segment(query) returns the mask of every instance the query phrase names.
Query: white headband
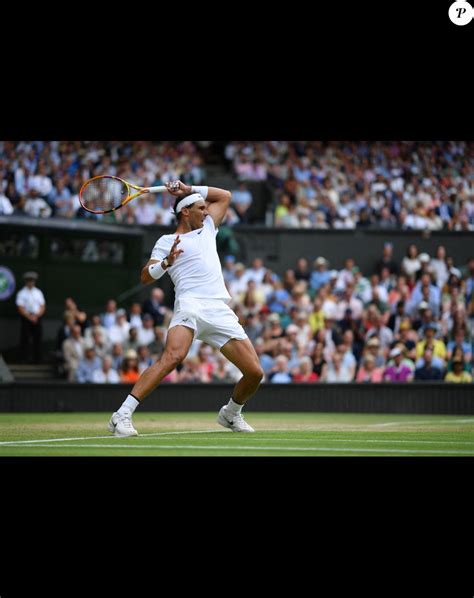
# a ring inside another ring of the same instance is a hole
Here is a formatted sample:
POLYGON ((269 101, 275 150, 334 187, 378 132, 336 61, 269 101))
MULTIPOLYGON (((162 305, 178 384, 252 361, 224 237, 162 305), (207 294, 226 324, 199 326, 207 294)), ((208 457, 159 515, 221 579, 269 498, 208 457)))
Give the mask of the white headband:
POLYGON ((199 193, 194 193, 179 201, 176 207, 175 212, 177 214, 185 207, 186 207, 200 200, 204 200, 203 196, 199 193))

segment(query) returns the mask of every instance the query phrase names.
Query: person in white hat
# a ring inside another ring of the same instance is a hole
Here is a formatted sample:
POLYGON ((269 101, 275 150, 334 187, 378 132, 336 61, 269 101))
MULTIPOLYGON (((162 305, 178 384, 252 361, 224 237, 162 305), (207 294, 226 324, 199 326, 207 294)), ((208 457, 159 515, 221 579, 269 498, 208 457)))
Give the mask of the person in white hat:
POLYGON ((42 333, 42 318, 45 312, 46 306, 45 298, 41 290, 35 287, 39 276, 36 272, 28 271, 23 276, 26 285, 17 293, 16 300, 17 309, 20 316, 21 323, 20 340, 20 354, 19 358, 21 362, 41 363, 42 357, 41 349, 42 333))
POLYGON ((264 375, 257 353, 239 322, 237 316, 228 305, 231 299, 225 285, 216 245, 218 228, 225 216, 231 201, 231 193, 223 189, 205 186, 189 186, 180 181, 167 183, 168 192, 176 198, 173 210, 177 220, 176 233, 159 237, 154 247, 150 259, 141 272, 141 282, 145 285, 154 283, 168 272, 175 288, 174 315, 170 322, 164 351, 159 360, 142 373, 121 407, 111 416, 108 429, 117 436, 134 436, 138 434, 132 423, 132 415, 136 408, 186 357, 194 340, 198 339, 220 350, 225 357, 239 368, 243 375, 235 387, 229 402, 220 409, 217 419, 219 424, 235 432, 255 432, 244 419, 241 412, 244 405, 257 390, 264 375))

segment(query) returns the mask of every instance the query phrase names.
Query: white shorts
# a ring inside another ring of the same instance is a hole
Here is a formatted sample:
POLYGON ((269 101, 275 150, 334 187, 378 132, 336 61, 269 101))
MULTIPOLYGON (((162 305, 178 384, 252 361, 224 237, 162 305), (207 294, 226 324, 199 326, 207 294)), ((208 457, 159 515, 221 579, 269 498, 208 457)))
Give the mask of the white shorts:
POLYGON ((198 339, 210 345, 219 349, 230 340, 234 338, 240 340, 249 338, 240 324, 237 316, 229 306, 222 299, 206 299, 184 298, 175 301, 175 308, 174 315, 169 325, 169 329, 178 325, 183 325, 194 330, 194 339, 198 339))

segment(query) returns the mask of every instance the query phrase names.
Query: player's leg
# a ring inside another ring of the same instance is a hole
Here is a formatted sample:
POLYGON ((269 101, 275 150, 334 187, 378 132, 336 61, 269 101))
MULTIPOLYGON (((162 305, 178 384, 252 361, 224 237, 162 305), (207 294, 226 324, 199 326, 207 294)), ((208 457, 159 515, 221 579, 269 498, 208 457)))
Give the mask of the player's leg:
POLYGON ((176 368, 178 364, 182 362, 186 356, 193 341, 194 331, 187 327, 179 325, 169 329, 164 351, 160 359, 143 372, 130 393, 118 411, 113 414, 109 424, 109 431, 114 432, 118 436, 126 436, 137 435, 136 431, 133 427, 131 419, 133 413, 142 400, 147 396, 159 385, 163 378, 176 368))
POLYGON ((264 375, 259 359, 252 344, 248 338, 244 339, 231 339, 224 345, 220 349, 224 356, 239 368, 243 376, 236 385, 234 389, 229 403, 220 410, 217 422, 237 432, 252 432, 254 431, 243 419, 241 412, 243 406, 251 396, 255 393, 259 386, 264 375))

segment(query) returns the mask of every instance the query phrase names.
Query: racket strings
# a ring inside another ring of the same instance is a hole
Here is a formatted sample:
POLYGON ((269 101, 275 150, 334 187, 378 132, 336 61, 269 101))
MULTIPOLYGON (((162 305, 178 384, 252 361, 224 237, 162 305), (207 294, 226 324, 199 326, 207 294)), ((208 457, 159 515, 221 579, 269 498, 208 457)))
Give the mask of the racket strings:
POLYGON ((82 190, 82 201, 85 207, 94 211, 108 211, 118 207, 128 197, 129 193, 127 185, 123 182, 116 179, 103 177, 99 179, 93 180, 82 190))

